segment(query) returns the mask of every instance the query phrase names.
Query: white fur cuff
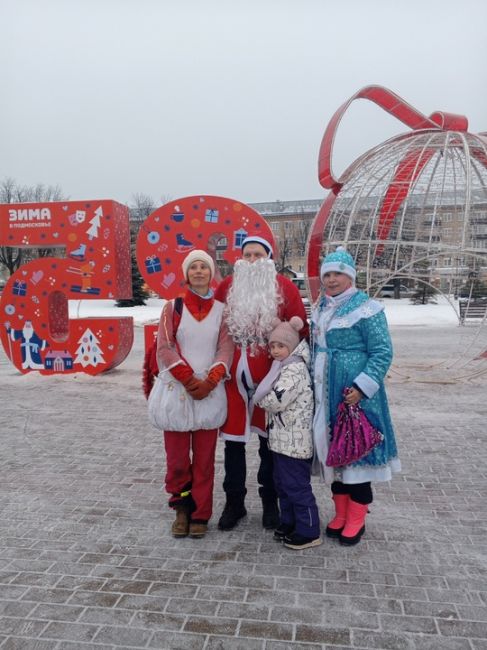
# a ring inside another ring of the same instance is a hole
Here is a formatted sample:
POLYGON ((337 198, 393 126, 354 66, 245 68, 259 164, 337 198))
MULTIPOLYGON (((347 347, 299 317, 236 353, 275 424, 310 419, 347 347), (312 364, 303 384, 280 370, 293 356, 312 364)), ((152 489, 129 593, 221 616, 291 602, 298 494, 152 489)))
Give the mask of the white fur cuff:
POLYGON ((355 378, 354 382, 359 388, 365 396, 369 398, 373 397, 379 388, 379 384, 369 376, 363 372, 362 372, 355 378))

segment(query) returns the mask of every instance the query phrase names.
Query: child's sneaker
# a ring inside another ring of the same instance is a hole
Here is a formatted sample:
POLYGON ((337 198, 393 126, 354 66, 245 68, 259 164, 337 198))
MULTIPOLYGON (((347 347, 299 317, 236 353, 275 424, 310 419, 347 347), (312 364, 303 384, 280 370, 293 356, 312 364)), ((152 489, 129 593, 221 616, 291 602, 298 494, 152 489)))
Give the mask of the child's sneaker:
POLYGON ((303 536, 297 533, 293 533, 284 538, 284 545, 285 547, 297 550, 309 548, 321 545, 322 541, 321 537, 315 538, 311 538, 303 536))
POLYGON ((290 535, 294 529, 294 525, 290 524, 280 524, 278 528, 274 532, 273 539, 277 541, 284 541, 285 537, 290 535))

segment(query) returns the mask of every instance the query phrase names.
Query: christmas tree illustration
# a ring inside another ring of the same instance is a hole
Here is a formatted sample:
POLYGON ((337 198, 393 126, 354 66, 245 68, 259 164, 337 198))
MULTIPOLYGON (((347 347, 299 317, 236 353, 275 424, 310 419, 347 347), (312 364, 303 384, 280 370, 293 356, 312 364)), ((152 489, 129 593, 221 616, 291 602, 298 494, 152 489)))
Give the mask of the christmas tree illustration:
POLYGON ((88 327, 85 331, 79 341, 78 340, 79 346, 76 352, 76 357, 73 363, 78 363, 85 367, 89 365, 96 366, 101 363, 106 363, 99 347, 99 341, 91 331, 88 327))
POLYGON ((101 222, 101 218, 103 215, 103 210, 101 206, 95 210, 94 216, 89 223, 91 224, 90 228, 86 231, 88 235, 90 240, 98 236, 98 230, 100 226, 101 222))

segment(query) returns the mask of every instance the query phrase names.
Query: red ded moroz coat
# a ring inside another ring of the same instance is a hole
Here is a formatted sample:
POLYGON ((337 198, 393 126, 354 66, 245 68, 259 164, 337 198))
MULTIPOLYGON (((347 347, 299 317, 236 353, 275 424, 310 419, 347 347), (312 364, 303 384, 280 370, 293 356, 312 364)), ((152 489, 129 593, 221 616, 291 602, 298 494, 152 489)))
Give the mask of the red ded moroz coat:
MULTIPOLYGON (((226 422, 221 426, 220 431, 224 439, 246 442, 249 438, 252 431, 266 437, 265 424, 265 411, 259 407, 254 407, 251 420, 249 416, 247 387, 255 388, 268 372, 273 361, 266 348, 259 348, 255 355, 251 356, 249 352, 242 356, 241 348, 236 347, 230 373, 232 378, 225 383, 228 405, 228 414, 226 422)), ((308 337, 309 332, 305 309, 298 288, 287 278, 281 275, 277 275, 277 280, 283 300, 278 308, 278 317, 282 320, 288 321, 292 316, 299 316, 305 324, 300 333, 301 338, 308 337)), ((215 293, 215 299, 225 302, 233 278, 229 275, 220 284, 215 293)))

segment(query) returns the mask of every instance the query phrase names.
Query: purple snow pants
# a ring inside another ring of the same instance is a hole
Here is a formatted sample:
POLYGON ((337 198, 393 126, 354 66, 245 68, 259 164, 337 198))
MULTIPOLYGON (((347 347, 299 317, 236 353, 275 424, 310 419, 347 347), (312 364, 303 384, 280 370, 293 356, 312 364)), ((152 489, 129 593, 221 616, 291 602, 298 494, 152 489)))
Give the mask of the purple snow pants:
POLYGON ((279 501, 281 524, 294 525, 295 532, 302 536, 315 539, 320 536, 320 527, 318 510, 312 490, 310 481, 311 459, 307 460, 292 458, 272 451, 273 461, 273 478, 279 501))

